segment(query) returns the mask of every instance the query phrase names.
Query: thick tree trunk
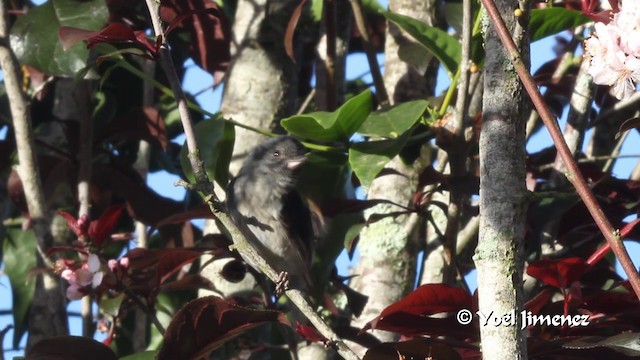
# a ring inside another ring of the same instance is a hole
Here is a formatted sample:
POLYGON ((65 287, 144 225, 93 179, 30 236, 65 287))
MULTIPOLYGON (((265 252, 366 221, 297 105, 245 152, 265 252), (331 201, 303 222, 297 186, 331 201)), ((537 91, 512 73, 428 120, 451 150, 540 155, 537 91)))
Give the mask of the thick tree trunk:
MULTIPOLYGON (((242 0, 238 2, 232 34, 232 63, 227 75, 221 107, 224 116, 253 127, 269 129, 276 119, 294 114, 297 98, 297 76, 296 65, 287 57, 284 47, 284 34, 291 15, 298 2, 293 0, 272 2, 264 0, 253 1, 242 0)), ((236 127, 236 140, 234 152, 234 158, 242 157, 258 143, 265 139, 263 135, 236 127)), ((231 172, 235 174, 240 164, 238 160, 231 165, 231 172)))
MULTIPOLYGON (((39 249, 45 254, 52 245, 52 237, 50 229, 51 220, 47 207, 42 184, 38 170, 33 130, 30 115, 29 105, 21 87, 19 73, 19 64, 12 50, 6 43, 0 46, 0 63, 4 76, 4 81, 11 111, 19 164, 17 170, 21 180, 31 218, 33 230, 37 237, 39 249)), ((61 279, 47 272, 43 272, 35 275, 35 290, 28 316, 28 323, 29 335, 26 347, 30 347, 39 341, 48 337, 59 336, 68 334, 65 300, 62 290, 61 279)), ((6 22, 4 1, 0 1, 0 38, 8 40, 8 26, 6 22)), ((40 254, 36 253, 38 268, 45 268, 45 262, 40 254)))
MULTIPOLYGON (((522 86, 510 61, 509 57, 492 25, 485 32, 485 49, 486 53, 483 110, 483 120, 480 138, 480 218, 479 241, 474 258, 477 268, 481 339, 484 359, 526 359, 526 344, 519 314, 523 307, 523 246, 526 203, 525 172, 525 135, 526 115, 522 86), (492 321, 508 314, 516 315, 516 325, 512 326, 492 321)), ((520 46, 523 59, 528 59, 528 44, 515 20, 512 1, 500 0, 496 2, 509 29, 513 29, 514 39, 520 46)))
MULTIPOLYGON (((252 127, 269 130, 276 119, 294 113, 297 96, 297 74, 295 64, 287 57, 284 47, 284 33, 290 16, 298 1, 270 2, 265 0, 253 1, 239 0, 237 6, 232 34, 232 63, 227 75, 221 107, 224 116, 252 127)), ((266 137, 255 132, 236 127, 236 137, 233 160, 230 167, 230 173, 235 174, 241 165, 245 155, 260 142, 264 141, 266 137)), ((239 284, 229 284, 219 274, 228 260, 218 261, 203 269, 203 275, 210 279, 223 294, 227 295, 252 288, 256 283, 250 279, 239 284)), ((218 232, 214 222, 208 222, 205 233, 218 232)), ((219 191, 218 195, 224 197, 223 191, 219 191)), ((210 293, 204 290, 201 295, 210 293)))
MULTIPOLYGON (((352 273, 359 275, 351 282, 354 289, 370 296, 362 315, 354 323, 354 327, 363 326, 365 322, 376 316, 387 306, 399 300, 412 290, 416 277, 416 255, 417 251, 416 230, 420 222, 416 216, 400 216, 373 223, 361 231, 358 247, 362 258, 352 273)), ((385 60, 384 79, 391 103, 423 98, 433 93, 435 81, 432 73, 405 62, 399 56, 399 47, 413 40, 394 26, 389 26, 385 46, 385 60)), ((395 157, 386 167, 395 171, 374 180, 367 194, 369 199, 386 199, 401 204, 408 204, 412 197, 420 167, 405 163, 400 157, 395 157)), ((390 0, 389 5, 391 11, 416 18, 428 24, 432 24, 434 0, 390 0)), ((398 209, 389 205, 379 205, 366 212, 367 216, 373 213, 387 213, 398 209)), ((374 332, 382 341, 393 341, 398 339, 398 334, 374 332)))

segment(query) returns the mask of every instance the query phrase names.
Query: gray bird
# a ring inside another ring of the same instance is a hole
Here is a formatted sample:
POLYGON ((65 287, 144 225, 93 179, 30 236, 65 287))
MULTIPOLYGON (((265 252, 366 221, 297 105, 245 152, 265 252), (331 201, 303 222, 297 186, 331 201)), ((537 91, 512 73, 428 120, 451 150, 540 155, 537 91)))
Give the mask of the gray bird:
MULTIPOLYGON (((294 288, 307 291, 310 287, 309 269, 311 264, 314 247, 314 220, 307 204, 295 188, 299 168, 306 160, 304 147, 300 142, 290 136, 280 136, 269 140, 255 147, 245 160, 238 174, 230 183, 227 189, 227 207, 231 217, 246 238, 277 272, 288 272, 290 285, 294 288)), ((245 258, 245 262, 255 268, 256 267, 245 258)))

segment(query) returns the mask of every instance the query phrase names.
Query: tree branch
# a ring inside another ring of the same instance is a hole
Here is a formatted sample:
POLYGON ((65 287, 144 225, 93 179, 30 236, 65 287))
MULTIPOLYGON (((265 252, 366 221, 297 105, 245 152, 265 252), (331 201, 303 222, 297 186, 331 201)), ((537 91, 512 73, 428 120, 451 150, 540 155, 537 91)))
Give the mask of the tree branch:
POLYGON ((620 262, 637 296, 640 300, 640 278, 619 235, 619 231, 615 230, 602 211, 595 197, 588 186, 573 158, 572 154, 566 143, 556 120, 546 105, 542 96, 538 89, 534 80, 522 60, 516 46, 497 9, 493 0, 482 0, 482 1, 503 44, 509 53, 514 67, 532 101, 549 132, 558 151, 567 168, 566 176, 574 186, 597 225, 610 245, 616 257, 620 262))
POLYGON ((357 28, 361 35, 364 49, 368 60, 376 91, 376 95, 381 105, 389 104, 389 98, 384 83, 383 79, 374 49, 370 39, 367 27, 365 14, 363 12, 360 0, 349 0, 352 6, 357 28))
MULTIPOLYGON (((159 5, 153 0, 146 0, 157 38, 161 41, 159 53, 161 63, 169 81, 180 110, 181 122, 185 131, 189 153, 189 159, 194 171, 194 176, 196 180, 196 188, 205 194, 205 200, 208 204, 213 214, 230 234, 237 249, 253 264, 271 280, 277 282, 279 274, 256 251, 244 237, 238 228, 228 215, 223 211, 219 200, 213 190, 213 185, 204 170, 202 162, 199 158, 196 140, 193 132, 192 121, 188 112, 186 99, 172 61, 169 50, 164 42, 164 36, 158 13, 159 5)), ((322 335, 329 339, 341 356, 348 360, 360 359, 353 352, 322 319, 313 309, 301 291, 294 289, 289 289, 285 292, 288 297, 310 321, 322 335)))
MULTIPOLYGON (((5 85, 12 117, 19 163, 17 170, 23 185, 24 192, 37 241, 37 266, 51 265, 45 255, 47 250, 52 243, 52 236, 50 230, 50 219, 47 211, 45 199, 37 165, 33 131, 30 116, 29 105, 21 87, 19 65, 18 61, 9 45, 8 32, 5 10, 5 2, 0 0, 0 66, 3 71, 5 85)), ((44 338, 59 335, 64 335, 68 334, 66 314, 63 297, 60 287, 60 280, 43 271, 37 275, 34 295, 29 314, 29 331, 28 347, 44 338)))

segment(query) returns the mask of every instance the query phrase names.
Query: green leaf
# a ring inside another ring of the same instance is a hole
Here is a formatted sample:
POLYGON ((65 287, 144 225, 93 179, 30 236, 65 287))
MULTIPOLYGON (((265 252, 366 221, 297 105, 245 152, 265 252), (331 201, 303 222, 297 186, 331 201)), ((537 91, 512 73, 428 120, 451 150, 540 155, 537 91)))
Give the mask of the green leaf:
POLYGON ((428 102, 424 100, 413 100, 371 113, 360 127, 357 132, 365 136, 375 136, 389 138, 397 138, 410 129, 417 122, 418 122, 425 112, 428 106, 428 102))
POLYGON ((444 31, 435 27, 432 27, 420 21, 407 16, 389 12, 383 12, 383 15, 390 21, 411 35, 417 41, 434 55, 446 69, 450 78, 455 74, 459 66, 459 62, 461 57, 461 46, 457 39, 444 31))
POLYGON ((62 76, 72 76, 86 67, 89 51, 83 42, 65 51, 58 37, 58 31, 61 26, 69 26, 93 31, 101 29, 107 23, 109 12, 104 0, 81 1, 77 0, 51 0, 39 6, 30 9, 26 15, 19 17, 11 30, 10 40, 11 46, 21 63, 30 65, 39 70, 48 74, 62 76))
MULTIPOLYGON (((228 181, 228 169, 232 154, 235 137, 235 130, 233 125, 219 117, 203 121, 195 125, 194 129, 196 136, 196 140, 199 146, 199 154, 200 158, 204 163, 205 170, 210 179, 214 179, 221 187, 226 188, 228 181)), ((186 143, 182 147, 180 155, 180 162, 185 175, 189 181, 194 182, 193 172, 188 157, 188 149, 186 143)))
POLYGON ((548 36, 552 35, 565 30, 572 29, 578 26, 593 21, 588 17, 583 15, 578 11, 570 9, 557 7, 551 7, 553 8, 539 9, 532 10, 530 22, 531 36, 531 42, 536 41, 548 36))
POLYGON ((33 298, 35 286, 34 277, 29 274, 36 267, 36 238, 33 231, 23 231, 20 226, 7 226, 6 236, 3 242, 3 262, 5 267, 4 271, 8 276, 11 284, 13 299, 13 306, 12 311, 15 330, 14 331, 13 346, 17 348, 22 337, 27 329, 27 314, 33 298))
POLYGON ((348 142, 351 137, 358 129, 366 119, 371 111, 372 103, 372 93, 368 90, 350 99, 334 112, 315 112, 302 115, 296 115, 282 120, 281 125, 292 134, 304 138, 327 142, 336 141, 348 142))
POLYGON ((353 170, 358 177, 365 190, 368 189, 372 182, 379 173, 390 160, 399 153, 408 139, 410 133, 406 132, 399 138, 392 140, 373 141, 357 143, 353 144, 349 150, 349 162, 353 170))

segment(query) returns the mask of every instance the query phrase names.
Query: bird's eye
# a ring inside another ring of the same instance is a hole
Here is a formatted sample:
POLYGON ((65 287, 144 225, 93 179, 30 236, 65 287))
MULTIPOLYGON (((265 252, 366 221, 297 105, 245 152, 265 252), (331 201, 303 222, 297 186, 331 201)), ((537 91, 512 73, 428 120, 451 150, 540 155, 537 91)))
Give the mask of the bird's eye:
POLYGON ((276 151, 273 152, 273 156, 276 157, 278 157, 280 154, 280 152, 276 150, 276 151))

